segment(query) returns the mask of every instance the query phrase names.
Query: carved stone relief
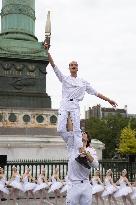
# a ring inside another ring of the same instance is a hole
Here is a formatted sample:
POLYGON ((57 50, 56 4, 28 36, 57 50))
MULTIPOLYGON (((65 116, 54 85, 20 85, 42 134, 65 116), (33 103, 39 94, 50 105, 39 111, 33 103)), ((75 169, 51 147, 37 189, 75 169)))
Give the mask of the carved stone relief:
POLYGON ((34 20, 35 20, 35 11, 31 8, 26 5, 18 4, 10 4, 2 8, 1 15, 2 17, 9 14, 22 14, 26 15, 30 17, 34 20))
POLYGON ((8 70, 10 70, 12 68, 13 64, 9 63, 1 63, 2 68, 7 71, 8 70))
POLYGON ((36 80, 32 78, 19 78, 15 80, 13 80, 13 82, 11 84, 14 88, 18 90, 22 90, 24 87, 33 86, 36 84, 36 80))
POLYGON ((23 76, 25 75, 31 77, 36 77, 37 73, 38 75, 37 71, 39 67, 38 68, 37 64, 29 64, 19 63, 5 62, 1 62, 0 65, 0 76, 1 74, 7 76, 11 76, 15 75, 13 76, 23 75, 23 76), (1 71, 3 70, 4 72, 1 71))
POLYGON ((23 71, 23 70, 25 67, 25 65, 23 64, 14 64, 14 66, 17 72, 18 71, 23 71))

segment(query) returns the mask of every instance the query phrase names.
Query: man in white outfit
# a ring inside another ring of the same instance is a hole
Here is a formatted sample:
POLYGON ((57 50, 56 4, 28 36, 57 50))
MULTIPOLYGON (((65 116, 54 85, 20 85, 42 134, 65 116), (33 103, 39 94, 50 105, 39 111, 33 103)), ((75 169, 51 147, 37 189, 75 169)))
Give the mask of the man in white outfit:
MULTIPOLYGON (((68 117, 67 128, 68 130, 69 131, 64 133, 64 132, 61 133, 62 137, 65 137, 65 142, 67 142, 68 150, 68 160, 69 158, 68 166, 68 184, 67 195, 66 204, 69 205, 78 205, 76 204, 83 205, 91 205, 92 201, 92 189, 89 180, 90 169, 86 168, 82 166, 78 163, 75 160, 78 154, 78 150, 77 145, 75 148, 74 140, 73 127, 70 117, 68 117)), ((91 140, 87 134, 83 132, 82 137, 83 144, 84 150, 84 155, 86 155, 91 167, 98 168, 99 165, 95 149, 91 146, 91 140)))
MULTIPOLYGON (((91 87, 91 85, 86 81, 77 77, 78 65, 76 61, 71 61, 73 62, 69 63, 70 76, 66 76, 61 73, 61 72, 55 64, 50 54, 49 52, 48 55, 49 61, 56 75, 62 84, 62 100, 60 106, 58 120, 58 125, 57 130, 59 133, 66 132, 66 125, 69 111, 72 119, 75 142, 75 145, 80 148, 78 152, 82 153, 82 148, 83 146, 81 133, 80 126, 80 109, 79 102, 83 100, 86 91, 89 94, 94 95, 104 100, 109 102, 112 106, 116 107, 117 103, 104 96, 91 87)), ((45 44, 44 46, 47 50, 48 46, 49 45, 45 44)))

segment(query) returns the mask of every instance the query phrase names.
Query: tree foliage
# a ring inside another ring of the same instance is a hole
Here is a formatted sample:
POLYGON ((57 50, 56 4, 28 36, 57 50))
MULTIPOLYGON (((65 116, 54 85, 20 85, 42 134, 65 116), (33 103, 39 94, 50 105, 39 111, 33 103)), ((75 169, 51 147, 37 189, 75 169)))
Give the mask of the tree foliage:
POLYGON ((136 128, 136 118, 132 119, 124 117, 119 114, 115 115, 109 115, 108 117, 100 119, 98 118, 91 118, 87 120, 86 119, 85 126, 86 130, 89 132, 92 137, 101 141, 105 144, 105 149, 103 152, 103 157, 105 158, 109 158, 113 157, 115 153, 119 146, 121 131, 124 128, 128 125, 129 121, 131 122, 131 126, 133 129, 136 128))
POLYGON ((136 130, 131 128, 130 126, 130 122, 127 127, 123 128, 121 131, 120 140, 119 149, 118 149, 121 154, 136 154, 136 130))

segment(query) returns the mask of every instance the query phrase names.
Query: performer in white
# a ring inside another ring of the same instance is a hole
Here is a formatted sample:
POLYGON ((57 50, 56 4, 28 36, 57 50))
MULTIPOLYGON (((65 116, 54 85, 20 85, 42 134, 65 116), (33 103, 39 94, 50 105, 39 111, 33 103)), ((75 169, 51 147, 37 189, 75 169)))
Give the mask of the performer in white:
POLYGON ((104 186, 100 178, 100 171, 98 170, 96 170, 94 174, 94 175, 91 180, 92 184, 92 194, 95 196, 96 202, 97 205, 99 204, 99 200, 100 200, 100 204, 104 205, 104 201, 101 195, 104 190, 104 186))
POLYGON ((39 192, 40 194, 40 204, 43 204, 44 199, 43 201, 43 199, 45 194, 46 199, 48 199, 47 188, 48 190, 49 186, 48 182, 45 168, 42 168, 41 172, 38 177, 37 181, 37 185, 35 189, 33 191, 34 193, 39 192))
POLYGON ((62 182, 63 186, 60 191, 60 193, 66 193, 67 191, 68 177, 66 174, 64 181, 62 182))
POLYGON ((136 179, 132 186, 132 190, 131 197, 132 199, 136 199, 136 179))
POLYGON ((12 175, 10 181, 8 182, 8 186, 9 184, 12 188, 12 190, 10 194, 11 195, 13 196, 13 200, 15 205, 17 205, 17 193, 20 191, 24 192, 23 186, 21 182, 21 177, 19 173, 18 172, 17 168, 14 166, 12 168, 12 175))
POLYGON ((27 167, 24 174, 23 175, 23 180, 22 178, 24 191, 25 192, 27 197, 27 200, 28 202, 30 197, 28 196, 31 195, 34 199, 35 197, 35 195, 33 193, 34 188, 35 190, 36 184, 33 182, 30 181, 34 181, 34 180, 30 172, 31 171, 30 168, 27 167))
POLYGON ((4 194, 9 194, 9 191, 7 187, 6 186, 6 179, 3 168, 1 166, 0 169, 0 202, 2 197, 3 199, 3 194, 6 193, 4 194))
MULTIPOLYGON (((68 120, 67 125, 68 132, 63 132, 61 133, 67 142, 68 148, 69 159, 68 166, 68 182, 67 195, 66 204, 69 205, 78 205, 76 204, 83 205, 90 205, 92 202, 92 187, 91 187, 89 179, 90 169, 84 167, 75 161, 76 156, 77 158, 78 152, 78 147, 76 146, 75 145, 74 141, 75 139, 73 131, 73 125, 70 116, 68 116, 68 120)), ((97 158, 96 152, 91 145, 91 140, 87 134, 83 132, 82 136, 84 151, 84 156, 85 154, 89 162, 92 167, 98 168, 99 164, 97 158)))
MULTIPOLYGON (((48 55, 49 61, 55 73, 59 80, 62 84, 62 100, 60 105, 58 121, 58 129, 57 129, 59 133, 66 132, 66 126, 68 114, 69 111, 72 119, 74 135, 75 139, 75 145, 80 148, 79 149, 79 153, 80 152, 84 151, 82 149, 83 146, 81 133, 80 126, 80 111, 79 102, 83 100, 86 91, 89 94, 94 95, 104 100, 109 102, 112 106, 116 107, 117 103, 114 101, 106 97, 99 93, 86 81, 77 77, 78 65, 76 61, 69 62, 69 66, 70 76, 66 76, 63 74, 61 72, 55 64, 49 52, 48 55)), ((46 44, 43 46, 47 49, 48 49, 48 45, 46 44)), ((65 136, 62 136, 64 140, 65 140, 65 136)))
POLYGON ((53 172, 53 175, 51 177, 51 185, 49 189, 48 193, 54 192, 55 196, 55 202, 57 205, 57 196, 59 195, 60 197, 60 190, 63 185, 63 184, 59 177, 59 171, 58 167, 56 167, 53 172))
POLYGON ((114 198, 114 193, 118 190, 117 186, 114 184, 112 176, 113 174, 111 169, 110 169, 108 170, 107 170, 105 179, 104 180, 105 189, 103 193, 102 192, 102 197, 108 197, 108 199, 109 205, 113 204, 112 203, 111 200, 113 199, 115 205, 117 205, 117 202, 115 196, 114 198))
POLYGON ((127 172, 125 168, 122 172, 122 176, 121 174, 119 181, 118 179, 117 185, 120 185, 118 190, 116 191, 114 195, 116 197, 114 198, 122 197, 122 198, 124 205, 127 205, 127 200, 131 205, 135 205, 134 204, 130 196, 130 195, 132 192, 132 188, 131 184, 128 180, 126 176, 127 174, 127 172))

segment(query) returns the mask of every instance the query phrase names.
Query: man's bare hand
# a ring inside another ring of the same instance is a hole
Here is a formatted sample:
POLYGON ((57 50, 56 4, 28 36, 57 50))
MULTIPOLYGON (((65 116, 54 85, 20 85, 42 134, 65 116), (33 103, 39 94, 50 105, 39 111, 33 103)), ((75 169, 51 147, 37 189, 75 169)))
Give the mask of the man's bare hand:
POLYGON ((115 101, 111 100, 108 101, 115 109, 118 105, 115 101))
POLYGON ((101 99, 102 99, 109 102, 115 109, 117 105, 118 107, 118 104, 114 101, 105 96, 100 93, 98 93, 97 96, 98 97, 101 99))
POLYGON ((47 49, 49 49, 49 45, 45 42, 44 41, 44 45, 43 45, 45 49, 49 50, 47 49))
POLYGON ((86 156, 89 161, 92 162, 94 159, 90 153, 89 150, 87 153, 86 151, 86 156))
MULTIPOLYGON (((55 65, 55 64, 52 57, 50 53, 48 52, 48 56, 49 62, 54 69, 55 65)), ((44 42, 43 47, 48 51, 49 47, 48 43, 44 42)))

